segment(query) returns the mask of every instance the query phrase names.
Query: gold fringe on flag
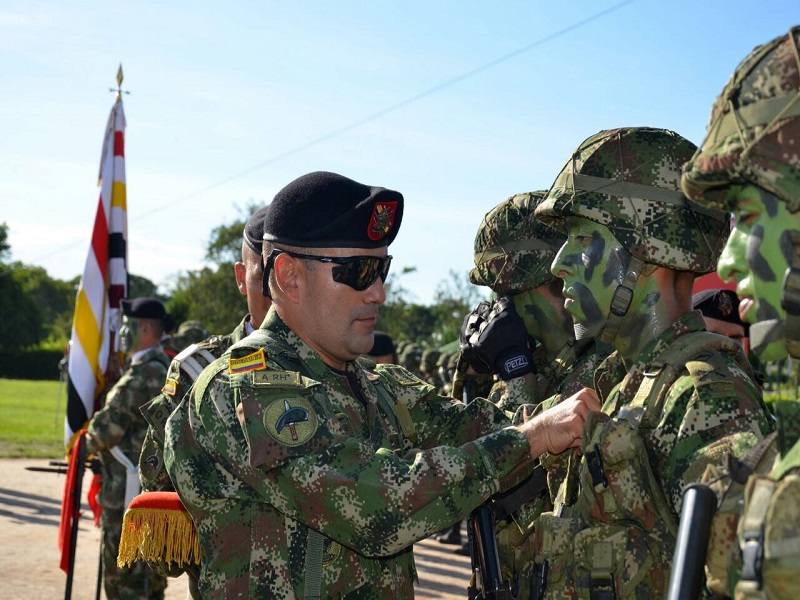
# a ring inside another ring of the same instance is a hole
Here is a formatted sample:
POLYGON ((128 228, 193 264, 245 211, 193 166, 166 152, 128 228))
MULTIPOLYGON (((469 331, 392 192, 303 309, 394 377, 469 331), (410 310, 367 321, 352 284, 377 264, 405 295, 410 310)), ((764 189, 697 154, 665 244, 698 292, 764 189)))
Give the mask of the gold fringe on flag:
POLYGON ((184 509, 148 507, 134 507, 135 499, 124 514, 117 565, 121 567, 130 566, 133 562, 143 560, 148 562, 173 563, 180 567, 200 563, 201 553, 196 529, 189 513, 184 509))

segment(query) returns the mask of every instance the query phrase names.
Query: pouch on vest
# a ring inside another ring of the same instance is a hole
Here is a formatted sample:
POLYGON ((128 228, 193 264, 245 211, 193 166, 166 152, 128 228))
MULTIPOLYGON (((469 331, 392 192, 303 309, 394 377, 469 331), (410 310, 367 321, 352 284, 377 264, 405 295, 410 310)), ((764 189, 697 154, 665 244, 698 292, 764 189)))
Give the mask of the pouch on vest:
POLYGON ((744 511, 739 523, 738 536, 742 565, 741 576, 735 587, 736 600, 753 599, 800 599, 800 511, 800 451, 789 453, 776 467, 771 476, 755 475, 751 476, 746 486, 744 511), (786 468, 794 469, 784 475, 786 468))
POLYGON ((737 542, 737 530, 744 503, 745 485, 748 477, 753 473, 767 474, 778 456, 777 438, 775 433, 765 438, 741 460, 730 455, 727 465, 708 465, 701 479, 701 483, 708 485, 718 498, 718 507, 712 521, 705 567, 706 577, 706 585, 710 591, 726 596, 736 579, 741 566, 740 561, 736 556, 737 542))
POLYGON ((574 513, 588 516, 588 521, 574 533, 576 520, 553 517, 541 518, 536 522, 537 536, 541 535, 542 545, 537 547, 537 562, 549 561, 546 597, 560 597, 559 590, 570 589, 580 598, 623 598, 664 596, 668 587, 669 568, 677 530, 677 522, 650 468, 647 451, 637 429, 626 420, 616 419, 595 411, 587 417, 582 444, 583 458, 580 470, 581 493, 574 507, 574 513), (564 527, 571 535, 569 552, 565 553, 553 547, 552 539, 563 536, 564 527))

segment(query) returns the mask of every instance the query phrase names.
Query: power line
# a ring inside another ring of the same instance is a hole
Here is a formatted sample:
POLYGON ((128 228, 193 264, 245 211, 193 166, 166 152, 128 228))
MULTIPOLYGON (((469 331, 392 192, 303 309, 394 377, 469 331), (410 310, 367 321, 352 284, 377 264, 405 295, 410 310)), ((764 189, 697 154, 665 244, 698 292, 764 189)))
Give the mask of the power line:
MULTIPOLYGON (((545 44, 592 23, 638 0, 625 0, 621 2, 530 43, 516 50, 501 56, 425 90, 369 115, 320 136, 250 167, 162 205, 137 217, 134 222, 146 218, 240 178, 350 131, 445 89, 545 44)), ((42 256, 36 260, 41 261, 61 252, 66 248, 77 246, 77 242, 42 256)))

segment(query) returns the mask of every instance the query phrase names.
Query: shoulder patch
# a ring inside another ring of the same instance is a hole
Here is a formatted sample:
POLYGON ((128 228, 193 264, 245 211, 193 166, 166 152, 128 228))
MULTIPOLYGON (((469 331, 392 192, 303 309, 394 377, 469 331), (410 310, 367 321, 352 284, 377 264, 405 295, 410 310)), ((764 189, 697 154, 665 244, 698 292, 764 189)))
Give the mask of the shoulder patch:
POLYGON ((265 408, 263 415, 263 421, 265 428, 271 437, 281 444, 288 446, 298 446, 303 444, 313 437, 319 425, 319 419, 310 401, 302 397, 295 397, 288 399, 277 399, 265 408))
POLYGON ((166 382, 162 388, 162 393, 172 396, 174 396, 176 393, 178 385, 178 381, 172 378, 167 378, 166 382))
POLYGON ((228 370, 231 375, 239 374, 267 368, 266 358, 264 349, 260 348, 255 352, 239 358, 229 358, 228 363, 228 370))

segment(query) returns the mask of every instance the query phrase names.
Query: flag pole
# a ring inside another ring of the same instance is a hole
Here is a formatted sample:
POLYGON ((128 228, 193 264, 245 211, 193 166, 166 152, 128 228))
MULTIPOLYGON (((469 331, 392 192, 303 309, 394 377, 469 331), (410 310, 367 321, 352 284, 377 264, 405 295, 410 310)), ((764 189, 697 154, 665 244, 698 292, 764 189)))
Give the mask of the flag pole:
POLYGON ((128 94, 122 89, 123 73, 121 63, 116 76, 117 87, 110 90, 117 95, 105 128, 98 181, 100 192, 87 259, 77 292, 67 373, 67 412, 65 422, 65 442, 75 464, 80 450, 84 453, 84 460, 77 462, 74 470, 81 476, 66 479, 58 544, 61 553, 61 567, 67 574, 66 599, 71 597, 80 511, 80 500, 86 449, 83 433, 108 390, 121 374, 116 336, 121 320, 120 300, 127 296, 128 283, 127 266, 127 210, 124 143, 125 121, 122 94, 128 94), (76 440, 83 443, 81 448, 73 447, 76 440))

